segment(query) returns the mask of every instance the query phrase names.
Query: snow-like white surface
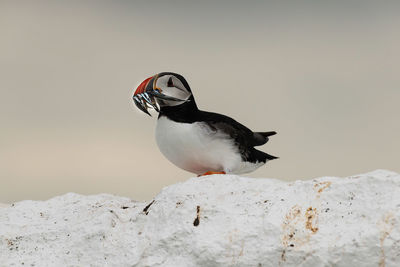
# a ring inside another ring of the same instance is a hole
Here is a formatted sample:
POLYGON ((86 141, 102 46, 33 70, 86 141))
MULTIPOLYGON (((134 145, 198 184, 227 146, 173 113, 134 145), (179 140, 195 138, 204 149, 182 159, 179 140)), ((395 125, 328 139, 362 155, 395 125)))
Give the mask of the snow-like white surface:
POLYGON ((254 179, 231 175, 216 175, 196 178, 164 188, 150 203, 137 202, 127 198, 108 195, 83 196, 71 193, 45 201, 22 201, 0 210, 0 266, 20 265, 29 266, 400 266, 400 175, 389 171, 379 170, 370 173, 344 178, 324 177, 308 181, 284 182, 272 179, 254 179))

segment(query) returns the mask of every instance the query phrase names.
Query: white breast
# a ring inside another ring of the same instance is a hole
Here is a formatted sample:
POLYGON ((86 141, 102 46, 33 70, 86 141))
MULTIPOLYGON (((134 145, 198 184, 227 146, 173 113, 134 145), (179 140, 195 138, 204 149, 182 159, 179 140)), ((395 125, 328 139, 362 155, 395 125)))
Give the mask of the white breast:
POLYGON ((187 123, 178 123, 161 116, 157 123, 156 132, 156 140, 160 150, 167 159, 177 166, 183 169, 196 174, 202 174, 208 171, 224 171, 227 173, 232 173, 239 167, 243 165, 240 154, 230 138, 226 134, 211 130, 206 124, 201 122, 187 123))

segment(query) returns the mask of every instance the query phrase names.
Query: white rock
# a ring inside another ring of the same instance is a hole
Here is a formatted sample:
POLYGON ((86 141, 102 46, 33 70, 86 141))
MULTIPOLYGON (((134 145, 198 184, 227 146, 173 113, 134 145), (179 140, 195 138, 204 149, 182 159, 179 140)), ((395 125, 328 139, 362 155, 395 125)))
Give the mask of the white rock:
POLYGON ((45 201, 23 201, 0 210, 0 266, 20 265, 29 266, 400 266, 400 175, 389 171, 379 170, 366 174, 343 178, 326 177, 308 181, 284 182, 272 179, 255 179, 229 175, 216 175, 198 178, 192 178, 185 182, 166 187, 154 198, 154 202, 142 203, 126 198, 109 195, 84 196, 71 193, 45 201))

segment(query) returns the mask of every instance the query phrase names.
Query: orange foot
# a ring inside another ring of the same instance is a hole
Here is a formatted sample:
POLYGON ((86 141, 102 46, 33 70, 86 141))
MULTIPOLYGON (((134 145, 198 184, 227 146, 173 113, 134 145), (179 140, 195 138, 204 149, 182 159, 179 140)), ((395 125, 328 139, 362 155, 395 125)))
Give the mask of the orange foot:
POLYGON ((226 174, 226 173, 222 171, 223 172, 217 172, 209 171, 201 175, 197 175, 199 176, 197 177, 204 176, 215 174, 226 174))

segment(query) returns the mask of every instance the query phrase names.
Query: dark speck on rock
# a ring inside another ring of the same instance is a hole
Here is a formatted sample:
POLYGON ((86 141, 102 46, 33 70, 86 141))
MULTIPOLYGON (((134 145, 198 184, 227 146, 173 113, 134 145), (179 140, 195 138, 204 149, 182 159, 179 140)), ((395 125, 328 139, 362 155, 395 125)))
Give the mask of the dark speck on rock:
POLYGON ((197 214, 195 219, 193 223, 193 224, 196 228, 200 223, 200 206, 196 206, 198 207, 196 208, 197 212, 196 212, 197 214))
POLYGON ((143 212, 147 215, 148 214, 148 210, 150 207, 155 201, 156 200, 152 200, 143 210, 143 212))

